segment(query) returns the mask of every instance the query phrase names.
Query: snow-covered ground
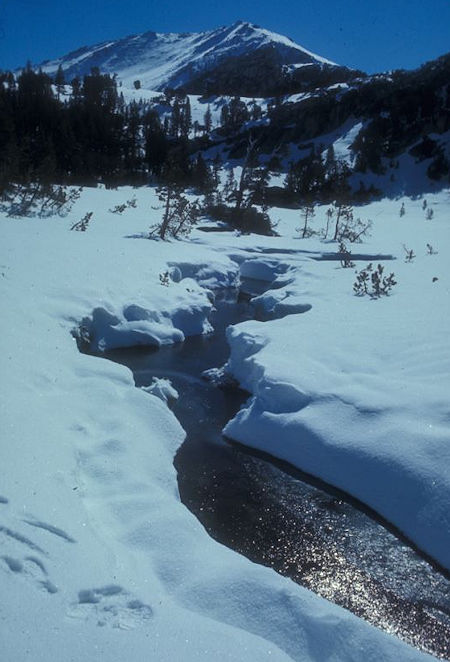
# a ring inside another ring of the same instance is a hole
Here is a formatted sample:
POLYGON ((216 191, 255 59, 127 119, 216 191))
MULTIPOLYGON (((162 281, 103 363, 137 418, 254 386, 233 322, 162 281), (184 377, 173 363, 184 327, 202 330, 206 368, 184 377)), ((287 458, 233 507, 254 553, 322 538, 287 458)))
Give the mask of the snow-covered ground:
MULTIPOLYGON (((279 255, 291 270, 278 278, 287 284, 259 298, 258 305, 273 318, 303 310, 307 313, 265 323, 249 322, 229 331, 232 352, 228 369, 256 397, 225 429, 231 437, 274 454, 346 490, 377 510, 444 566, 450 567, 450 429, 449 424, 450 362, 449 324, 450 320, 449 277, 445 259, 449 233, 448 192, 428 199, 434 212, 433 220, 426 220, 421 200, 405 201, 406 215, 399 217, 400 201, 376 203, 360 210, 362 216, 373 218, 373 237, 364 244, 349 246, 357 260, 355 269, 343 269, 337 261, 316 261, 295 251, 334 251, 337 247, 312 240, 291 240, 292 255, 279 255), (394 272, 397 283, 390 296, 376 299, 354 296, 352 288, 356 272, 371 262, 384 264, 386 274, 394 272), (405 262, 405 247, 416 255, 412 262, 405 262)), ((286 211, 282 229, 287 232, 287 216, 296 214, 286 211)))
MULTIPOLYGON (((141 238, 157 216, 155 194, 149 189, 108 191, 87 188, 67 219, 0 219, 2 239, 0 250, 1 321, 0 414, 2 423, 0 503, 0 625, 2 660, 9 662, 124 660, 292 660, 338 661, 420 660, 426 656, 302 588, 214 542, 179 500, 172 457, 183 440, 183 431, 159 395, 134 388, 132 374, 123 367, 80 353, 70 332, 83 319, 99 347, 180 340, 186 335, 208 330, 209 288, 234 283, 240 274, 277 279, 278 289, 261 296, 258 306, 272 321, 246 323, 229 331, 232 353, 228 368, 255 396, 227 427, 227 434, 250 445, 257 445, 345 489, 376 508, 443 564, 449 566, 449 355, 448 192, 427 199, 435 217, 427 222, 421 201, 405 200, 406 215, 399 217, 400 201, 375 203, 359 211, 374 220, 373 237, 357 247, 358 253, 391 255, 396 259, 382 261, 398 280, 391 296, 375 300, 353 296, 354 270, 314 258, 335 251, 335 245, 297 238, 298 212, 273 210, 281 237, 273 238, 194 232, 188 240, 162 243, 141 238), (137 206, 119 216, 107 210, 136 194, 137 206), (87 232, 68 231, 88 210, 95 212, 87 232), (403 243, 418 255, 412 263, 404 263, 403 243), (168 286, 159 276, 167 271, 173 276, 168 286), (427 242, 439 253, 426 254, 427 242)), ((326 213, 320 209, 313 223, 319 226, 326 213)))

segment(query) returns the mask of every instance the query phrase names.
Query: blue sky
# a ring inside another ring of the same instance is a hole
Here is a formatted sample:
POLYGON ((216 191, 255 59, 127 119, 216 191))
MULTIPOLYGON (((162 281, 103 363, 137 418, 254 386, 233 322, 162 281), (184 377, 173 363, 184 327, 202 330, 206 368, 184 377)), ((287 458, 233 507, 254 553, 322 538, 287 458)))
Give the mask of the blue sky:
POLYGON ((272 0, 206 1, 194 0, 134 0, 130 2, 122 0, 0 0, 0 69, 14 68, 23 65, 29 59, 34 63, 64 54, 81 46, 149 30, 164 32, 183 32, 208 30, 240 19, 252 22, 290 37, 302 46, 336 62, 370 72, 399 68, 413 68, 450 50, 450 0, 327 0, 272 0))

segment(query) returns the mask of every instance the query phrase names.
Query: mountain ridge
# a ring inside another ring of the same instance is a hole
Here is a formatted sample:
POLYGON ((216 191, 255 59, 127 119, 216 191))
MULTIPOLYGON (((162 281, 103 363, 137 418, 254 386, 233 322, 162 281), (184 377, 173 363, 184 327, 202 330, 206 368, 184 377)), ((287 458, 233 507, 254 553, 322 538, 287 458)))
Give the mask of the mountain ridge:
POLYGON ((195 77, 206 74, 231 58, 237 58, 248 55, 269 47, 273 50, 280 64, 299 67, 307 65, 329 68, 339 67, 336 63, 312 52, 295 43, 292 39, 245 21, 239 21, 229 26, 225 26, 209 31, 189 33, 161 33, 149 31, 115 40, 106 41, 90 46, 85 46, 53 60, 47 60, 41 64, 42 71, 51 75, 61 66, 68 80, 90 73, 92 68, 97 67, 104 73, 117 74, 120 81, 129 86, 137 80, 147 89, 162 90, 167 87, 178 88, 187 84, 195 77))

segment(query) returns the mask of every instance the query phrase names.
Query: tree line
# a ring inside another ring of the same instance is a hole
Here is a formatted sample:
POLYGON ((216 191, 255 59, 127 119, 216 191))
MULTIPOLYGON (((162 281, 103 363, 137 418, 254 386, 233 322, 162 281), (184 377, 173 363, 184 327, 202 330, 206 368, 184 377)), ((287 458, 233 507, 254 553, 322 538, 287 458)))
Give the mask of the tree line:
POLYGON ((101 182, 113 186, 126 183, 136 184, 148 181, 149 175, 160 176, 172 168, 178 178, 188 184, 196 179, 196 162, 191 161, 189 151, 189 134, 192 124, 188 97, 171 99, 171 115, 162 122, 157 112, 148 102, 136 101, 126 102, 114 76, 102 74, 96 69, 81 79, 76 78, 66 85, 61 67, 53 79, 42 71, 35 72, 29 64, 17 77, 10 72, 0 73, 0 195, 12 184, 23 184, 32 181, 85 185, 101 182))
MULTIPOLYGON (((266 174, 262 175, 253 195, 253 204, 297 204, 314 199, 326 202, 351 195, 348 181, 351 174, 372 172, 384 175, 389 169, 393 180, 399 155, 406 150, 418 161, 428 159, 428 177, 444 181, 449 177, 450 165, 439 137, 450 128, 450 88, 448 84, 450 56, 446 56, 414 72, 400 72, 355 82, 347 91, 331 90, 294 103, 275 97, 268 101, 265 111, 255 100, 245 101, 238 96, 222 99, 219 126, 215 126, 209 105, 201 121, 193 120, 189 99, 184 90, 168 90, 151 101, 126 101, 115 77, 93 69, 90 74, 67 82, 61 66, 53 77, 28 65, 20 74, 0 73, 0 198, 15 185, 24 187, 31 182, 58 184, 91 185, 101 182, 108 186, 148 183, 150 178, 196 189, 210 196, 212 189, 217 188, 219 163, 205 160, 200 154, 217 143, 226 144, 229 159, 245 159, 248 139, 257 138, 259 156, 265 154, 265 168, 274 171, 289 170, 283 187, 270 187, 266 174), (351 116, 361 117, 364 122, 351 147, 353 161, 342 162, 335 158, 332 149, 319 144, 319 137, 339 128, 351 116), (297 145, 309 153, 288 164, 289 145, 297 145)), ((367 189, 362 185, 352 196, 362 201, 378 193, 367 189)), ((238 208, 241 184, 236 188, 238 208)), ((135 90, 140 89, 140 82, 135 80, 135 90)))

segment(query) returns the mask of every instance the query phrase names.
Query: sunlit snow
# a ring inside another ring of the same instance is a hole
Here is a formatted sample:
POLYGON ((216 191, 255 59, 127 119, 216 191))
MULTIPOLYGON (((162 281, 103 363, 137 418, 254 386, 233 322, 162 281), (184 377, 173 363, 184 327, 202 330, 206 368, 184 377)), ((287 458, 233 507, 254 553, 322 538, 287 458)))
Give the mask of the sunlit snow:
MULTIPOLYGON (((338 486, 374 507, 433 557, 449 568, 449 355, 448 191, 426 197, 434 218, 426 221, 421 199, 404 199, 406 215, 399 217, 400 200, 374 202, 356 213, 374 221, 372 237, 352 247, 359 269, 378 258, 399 282, 390 296, 377 300, 353 296, 354 269, 342 269, 336 257, 336 245, 315 239, 299 239, 297 210, 271 210, 280 237, 193 232, 188 240, 161 242, 142 238, 158 217, 156 196, 152 188, 132 190, 138 205, 118 217, 107 210, 130 197, 130 189, 107 190, 87 188, 67 219, 0 219, 3 240, 0 247, 1 329, 0 404, 2 425, 0 507, 0 562, 2 659, 13 662, 60 660, 62 650, 72 660, 219 660, 410 661, 430 658, 266 568, 254 564, 213 541, 179 499, 173 457, 185 434, 160 395, 172 396, 168 384, 155 385, 156 396, 136 388, 129 370, 102 359, 81 354, 71 333, 81 322, 90 323, 99 349, 141 341, 157 343, 182 340, 186 334, 207 332, 212 288, 236 283, 240 274, 267 279, 276 286, 256 302, 269 321, 247 322, 228 330, 232 353, 227 368, 254 396, 227 427, 229 436, 282 457, 338 486), (69 232, 70 226, 89 211, 95 212, 87 232, 69 232), (403 245, 415 249, 415 261, 406 263, 403 245), (173 274, 167 285, 159 277, 166 272, 173 274)), ((319 208, 313 224, 318 227, 325 222, 325 208, 319 208)))

